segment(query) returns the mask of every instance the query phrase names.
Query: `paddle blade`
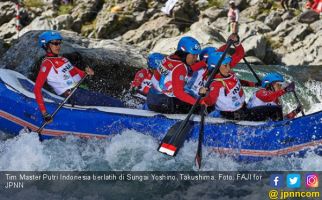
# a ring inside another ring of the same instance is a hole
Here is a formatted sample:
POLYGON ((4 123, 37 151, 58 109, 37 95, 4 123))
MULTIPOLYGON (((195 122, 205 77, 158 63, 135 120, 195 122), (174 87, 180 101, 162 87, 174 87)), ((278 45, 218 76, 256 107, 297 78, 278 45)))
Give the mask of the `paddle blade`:
POLYGON ((195 163, 199 170, 201 167, 201 162, 202 158, 200 154, 199 156, 198 153, 195 158, 195 163))
POLYGON ((165 143, 161 143, 158 150, 160 152, 166 154, 170 156, 174 156, 176 154, 177 150, 178 149, 174 146, 170 144, 165 143))
POLYGON ((179 131, 181 123, 183 123, 182 121, 178 121, 180 122, 175 123, 169 130, 166 135, 161 142, 158 148, 159 153, 160 152, 174 157, 177 153, 183 144, 187 136, 190 132, 193 126, 193 124, 189 122, 185 124, 185 126, 180 130, 179 131))

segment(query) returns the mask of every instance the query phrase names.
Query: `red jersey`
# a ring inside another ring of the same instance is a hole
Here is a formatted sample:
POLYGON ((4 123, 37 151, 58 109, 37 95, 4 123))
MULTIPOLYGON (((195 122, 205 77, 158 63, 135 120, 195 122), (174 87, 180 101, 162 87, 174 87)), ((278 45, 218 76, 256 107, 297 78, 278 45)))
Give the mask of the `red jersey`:
POLYGON ((63 94, 66 90, 70 89, 76 86, 77 82, 83 77, 85 76, 85 72, 72 65, 66 58, 62 57, 48 57, 54 55, 48 54, 41 63, 40 70, 37 77, 34 89, 35 96, 41 112, 45 112, 46 110, 41 90, 45 82, 46 81, 53 88, 55 92, 59 95, 63 94))

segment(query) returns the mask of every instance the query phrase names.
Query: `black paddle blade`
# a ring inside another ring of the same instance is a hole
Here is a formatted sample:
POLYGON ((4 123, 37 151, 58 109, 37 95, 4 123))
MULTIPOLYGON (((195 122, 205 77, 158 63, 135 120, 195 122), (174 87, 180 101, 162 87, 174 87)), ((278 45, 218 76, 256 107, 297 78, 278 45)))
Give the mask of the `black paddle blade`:
POLYGON ((184 122, 180 121, 176 123, 175 123, 169 130, 166 135, 161 142, 158 148, 159 153, 160 152, 174 157, 177 153, 183 144, 188 135, 192 129, 193 125, 193 123, 191 122, 186 123, 185 127, 184 127, 180 133, 178 133, 178 129, 180 128, 181 123, 183 123, 184 122))

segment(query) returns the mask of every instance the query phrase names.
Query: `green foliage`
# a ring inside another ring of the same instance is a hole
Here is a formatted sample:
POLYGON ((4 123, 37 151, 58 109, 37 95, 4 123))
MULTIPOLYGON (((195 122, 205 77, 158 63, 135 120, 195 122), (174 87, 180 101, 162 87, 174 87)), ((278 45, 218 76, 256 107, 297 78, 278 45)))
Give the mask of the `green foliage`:
POLYGON ((58 9, 58 15, 69 14, 70 14, 72 9, 73 9, 73 5, 69 4, 63 5, 65 4, 61 5, 60 5, 58 9))
POLYGON ((283 45, 283 41, 275 40, 268 36, 265 37, 265 38, 267 42, 268 45, 273 49, 277 49, 283 45))
POLYGON ((208 4, 209 2, 208 7, 208 8, 211 7, 215 7, 220 8, 224 5, 225 1, 226 0, 208 0, 208 4))
POLYGON ((42 1, 43 0, 24 0, 23 3, 25 6, 30 8, 31 7, 36 7, 38 8, 43 6, 44 5, 42 1))
POLYGON ((81 31, 82 35, 86 36, 86 37, 95 29, 96 25, 96 19, 91 22, 86 22, 86 23, 82 25, 81 31))

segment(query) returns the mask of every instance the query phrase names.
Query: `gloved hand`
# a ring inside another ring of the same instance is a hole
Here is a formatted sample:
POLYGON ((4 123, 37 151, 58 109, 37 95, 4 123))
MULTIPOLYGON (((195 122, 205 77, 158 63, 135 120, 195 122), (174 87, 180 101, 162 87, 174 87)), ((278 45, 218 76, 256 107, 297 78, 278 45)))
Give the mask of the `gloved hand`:
POLYGON ((130 93, 132 93, 132 94, 137 92, 138 88, 137 86, 131 86, 130 89, 130 93))
POLYGON ((301 105, 298 105, 296 109, 294 110, 296 113, 297 114, 301 112, 303 108, 302 107, 301 105))
POLYGON ((234 45, 239 45, 240 38, 239 38, 238 34, 234 33, 233 33, 228 37, 227 42, 230 41, 232 41, 234 45))
POLYGON ((295 84, 296 83, 292 82, 288 84, 284 89, 286 92, 294 92, 295 90, 295 84))
POLYGON ((94 74, 94 70, 92 68, 88 67, 85 68, 85 73, 89 75, 89 76, 93 76, 94 74))
POLYGON ((42 114, 43 116, 43 120, 48 123, 51 123, 53 120, 52 116, 48 113, 46 112, 42 114))
POLYGON ((198 94, 202 97, 205 97, 207 93, 207 88, 203 87, 202 86, 199 90, 198 94))
POLYGON ((255 85, 255 87, 261 87, 261 83, 260 82, 256 82, 255 85))

